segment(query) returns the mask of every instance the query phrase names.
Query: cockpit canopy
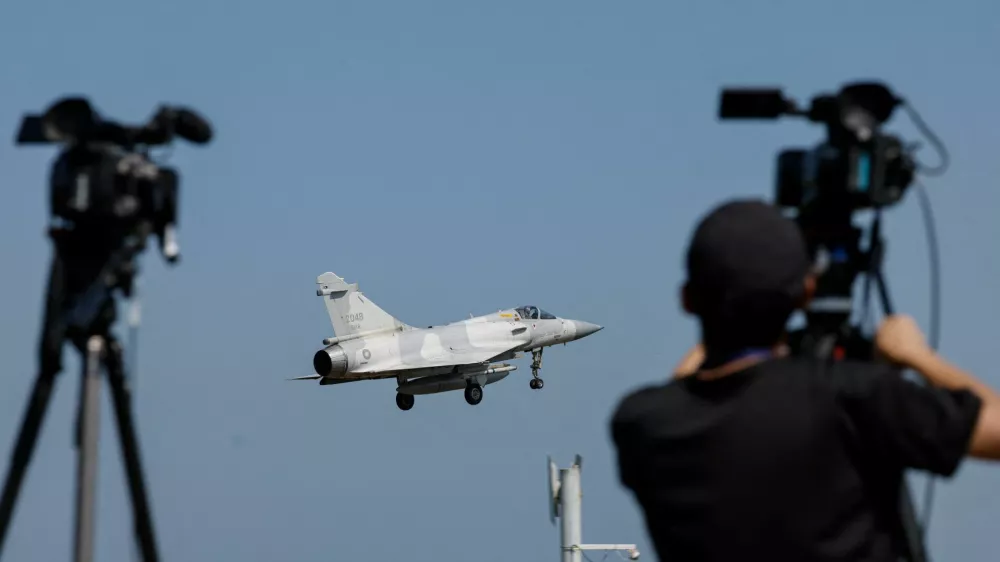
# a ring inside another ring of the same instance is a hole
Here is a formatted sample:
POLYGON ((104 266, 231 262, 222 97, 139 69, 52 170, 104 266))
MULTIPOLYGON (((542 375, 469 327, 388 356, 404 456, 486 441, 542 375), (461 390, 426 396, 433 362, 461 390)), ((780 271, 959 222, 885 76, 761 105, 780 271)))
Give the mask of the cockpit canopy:
POLYGON ((549 319, 556 319, 555 316, 535 306, 528 305, 520 307, 514 309, 522 319, 528 320, 549 319))

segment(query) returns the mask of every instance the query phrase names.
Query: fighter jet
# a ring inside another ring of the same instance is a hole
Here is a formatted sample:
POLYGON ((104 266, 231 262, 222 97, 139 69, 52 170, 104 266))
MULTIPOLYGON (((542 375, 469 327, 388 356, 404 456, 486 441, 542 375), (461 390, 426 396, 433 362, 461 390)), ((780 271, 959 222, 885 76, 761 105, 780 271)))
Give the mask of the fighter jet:
POLYGON ((518 367, 502 362, 521 357, 525 350, 532 353, 530 389, 541 389, 544 381, 539 377, 543 348, 580 339, 601 330, 601 326, 587 322, 560 318, 536 306, 523 306, 511 308, 442 325, 419 328, 405 324, 380 308, 360 291, 357 283, 349 284, 331 271, 317 277, 317 296, 322 297, 334 331, 334 337, 322 340, 325 347, 314 354, 313 363, 316 374, 294 378, 289 380, 319 380, 320 385, 340 384, 354 381, 396 378, 396 404, 402 410, 410 410, 414 406, 415 396, 463 389, 467 404, 478 405, 483 397, 483 387, 500 381, 518 367))

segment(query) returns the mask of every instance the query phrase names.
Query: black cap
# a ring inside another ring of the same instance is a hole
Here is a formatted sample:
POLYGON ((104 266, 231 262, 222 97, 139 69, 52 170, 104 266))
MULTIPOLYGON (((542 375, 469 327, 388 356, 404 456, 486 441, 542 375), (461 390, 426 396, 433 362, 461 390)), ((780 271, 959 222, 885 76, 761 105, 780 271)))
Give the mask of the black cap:
POLYGON ((783 216, 777 207, 760 200, 733 200, 718 206, 700 222, 692 238, 687 255, 688 280, 693 291, 698 315, 721 315, 732 321, 734 315, 759 314, 769 307, 781 309, 790 308, 782 314, 789 315, 801 294, 804 279, 811 265, 805 241, 800 229, 793 221, 783 216))

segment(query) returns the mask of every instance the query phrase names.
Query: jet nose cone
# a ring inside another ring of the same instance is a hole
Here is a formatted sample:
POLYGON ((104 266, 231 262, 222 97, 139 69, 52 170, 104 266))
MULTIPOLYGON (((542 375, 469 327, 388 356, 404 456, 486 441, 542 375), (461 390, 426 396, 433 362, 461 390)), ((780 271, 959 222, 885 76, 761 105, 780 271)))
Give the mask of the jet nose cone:
POLYGON ((602 326, 583 321, 574 321, 576 333, 576 339, 581 339, 603 329, 602 326))

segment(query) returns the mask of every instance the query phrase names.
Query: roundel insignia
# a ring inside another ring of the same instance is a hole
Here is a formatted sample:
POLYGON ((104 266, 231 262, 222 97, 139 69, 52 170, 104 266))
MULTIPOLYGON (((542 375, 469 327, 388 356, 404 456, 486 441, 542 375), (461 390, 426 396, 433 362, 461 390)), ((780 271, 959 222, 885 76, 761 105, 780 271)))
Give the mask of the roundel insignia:
POLYGON ((366 360, 370 359, 371 355, 371 352, 367 349, 363 349, 362 352, 362 354, 365 360, 366 360))

